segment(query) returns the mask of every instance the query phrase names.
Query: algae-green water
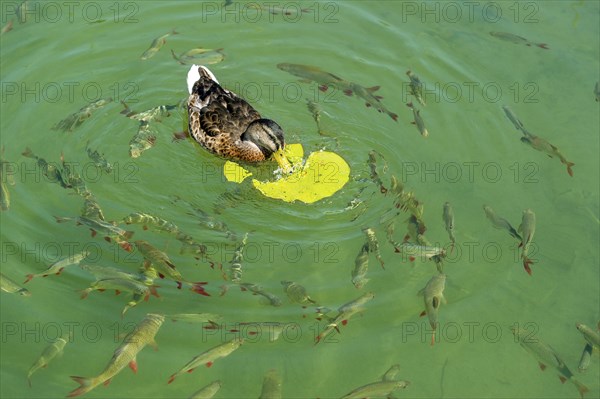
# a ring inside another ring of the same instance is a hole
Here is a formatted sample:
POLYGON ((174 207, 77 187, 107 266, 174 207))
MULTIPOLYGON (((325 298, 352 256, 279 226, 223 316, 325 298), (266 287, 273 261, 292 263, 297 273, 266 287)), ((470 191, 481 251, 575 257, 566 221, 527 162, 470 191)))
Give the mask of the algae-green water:
POLYGON ((92 2, 26 2, 26 13, 16 12, 22 2, 2 1, 0 42, 2 179, 10 194, 9 209, 1 213, 1 272, 31 291, 29 297, 1 292, 0 396, 4 398, 62 398, 79 385, 70 376, 92 377, 100 374, 127 333, 149 313, 213 313, 221 316, 217 328, 166 319, 156 336, 157 351, 148 346, 137 355, 138 373, 125 368, 106 386, 97 386, 85 398, 184 398, 216 379, 223 383, 215 398, 258 398, 264 377, 273 368, 281 375, 284 398, 335 398, 377 380, 394 364, 400 365, 399 378, 411 383, 395 397, 426 398, 568 398, 580 396, 572 382, 560 383, 556 368, 539 369, 536 358, 516 343, 509 327, 518 326, 553 349, 594 398, 600 396, 600 358, 594 353, 584 374, 577 369, 585 341, 575 326, 581 322, 595 329, 599 319, 599 105, 593 92, 599 75, 600 10, 598 1, 411 2, 407 1, 242 2, 142 1, 92 2), (173 140, 173 133, 182 130, 186 116, 176 109, 152 123, 156 138, 154 146, 132 159, 128 147, 140 124, 122 114, 124 101, 135 112, 178 103, 188 96, 185 80, 190 65, 181 65, 171 56, 198 47, 222 50, 224 61, 209 66, 223 86, 243 96, 264 116, 275 120, 284 128, 287 143, 302 143, 307 154, 322 149, 338 153, 351 167, 350 181, 335 195, 312 204, 290 203, 264 197, 247 182, 237 184, 223 179, 223 161, 189 140, 173 140), (54 216, 77 218, 82 212, 85 198, 45 177, 37 161, 22 155, 26 148, 61 169, 61 156, 83 180, 108 220, 135 233, 130 241, 145 240, 167 255, 188 281, 203 281, 210 296, 199 295, 167 279, 155 279, 158 294, 120 315, 132 295, 108 290, 80 299, 80 294, 95 278, 77 266, 23 284, 26 275, 43 272, 51 263, 83 250, 91 252, 84 262, 135 272, 144 264, 138 250, 128 252, 73 220, 58 224, 54 216), (390 241, 403 242, 410 213, 395 207, 392 176, 422 204, 426 239, 448 250, 443 266, 447 282, 434 346, 419 291, 437 271, 434 261, 397 254, 390 241), (375 297, 361 311, 317 345, 314 339, 329 323, 312 304, 294 304, 283 291, 282 280, 299 282, 318 305, 334 310, 370 291, 375 297), (276 67, 281 63, 311 65, 372 91, 397 120, 332 86, 326 90, 276 67), (530 248, 532 276, 524 271, 517 239, 491 225, 482 208, 486 203, 517 229, 525 208, 536 213, 536 228, 530 248), (204 256, 184 251, 174 234, 121 221, 132 212, 144 212, 171 222, 206 248, 204 256), (245 339, 241 348, 209 367, 201 366, 167 385, 168 377, 201 352, 236 337, 245 339), (555 145, 574 166, 572 178, 563 163, 519 141, 522 135, 503 113, 502 105, 510 107, 529 132, 555 145), (375 232, 384 266, 369 252, 368 282, 359 290, 352 283, 351 273, 369 227, 375 232), (281 306, 271 306, 264 297, 242 290, 228 279, 232 260, 246 232, 241 282, 257 284, 281 299, 281 306), (28 370, 48 345, 69 330, 73 334, 62 354, 27 380, 28 370), (71 131, 52 129, 58 122, 102 97, 112 99, 71 131), (441 216, 445 201, 454 208, 456 243, 453 250, 441 216), (424 84, 425 107, 409 94, 407 70, 416 74, 424 84), (89 158, 85 148, 100 151, 113 166, 111 173, 102 172, 89 158), (147 60, 139 59, 154 39, 173 31, 159 51, 147 60), (424 139, 413 124, 410 100, 418 108, 430 135, 424 139), (278 340, 271 339, 267 326, 256 322, 288 323, 278 340), (321 135, 306 103, 308 98, 319 105, 321 135), (367 161, 372 150, 377 173, 388 193, 382 193, 367 161), (511 33, 525 39, 503 40, 489 32, 511 33), (231 233, 213 227, 224 223, 231 233))

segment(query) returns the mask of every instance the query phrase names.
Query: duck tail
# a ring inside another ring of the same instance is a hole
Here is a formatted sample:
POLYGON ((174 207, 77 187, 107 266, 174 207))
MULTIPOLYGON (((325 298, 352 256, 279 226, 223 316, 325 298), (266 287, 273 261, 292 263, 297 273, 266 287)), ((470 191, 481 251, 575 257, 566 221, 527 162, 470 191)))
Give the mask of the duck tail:
POLYGON ((215 76, 207 67, 203 66, 199 66, 198 68, 201 75, 212 80, 217 83, 219 83, 216 77, 215 76))
POLYGON ((188 72, 187 78, 187 82, 188 90, 189 94, 192 94, 193 87, 196 82, 200 79, 199 66, 195 64, 193 64, 188 72))

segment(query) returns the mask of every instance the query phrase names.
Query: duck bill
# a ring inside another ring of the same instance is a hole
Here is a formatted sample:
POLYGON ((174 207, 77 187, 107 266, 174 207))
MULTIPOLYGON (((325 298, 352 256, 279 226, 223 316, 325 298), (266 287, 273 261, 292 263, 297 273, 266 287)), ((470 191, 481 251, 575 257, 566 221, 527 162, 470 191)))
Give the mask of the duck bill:
POLYGON ((282 149, 280 149, 273 153, 272 157, 278 164, 284 173, 291 173, 292 169, 292 166, 284 154, 282 149))

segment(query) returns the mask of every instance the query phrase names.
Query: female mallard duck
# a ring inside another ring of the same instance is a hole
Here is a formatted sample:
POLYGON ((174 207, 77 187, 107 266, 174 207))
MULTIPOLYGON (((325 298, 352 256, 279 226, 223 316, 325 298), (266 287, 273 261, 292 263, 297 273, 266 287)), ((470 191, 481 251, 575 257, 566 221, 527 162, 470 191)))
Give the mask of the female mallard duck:
POLYGON ((234 93, 221 87, 213 73, 207 67, 193 65, 188 73, 187 82, 190 95, 188 101, 189 131, 193 138, 207 150, 222 157, 237 160, 254 163, 264 161, 273 158, 285 172, 289 172, 291 168, 289 163, 283 154, 283 149, 285 145, 283 131, 277 123, 269 119, 261 118, 260 114, 249 104, 234 93))

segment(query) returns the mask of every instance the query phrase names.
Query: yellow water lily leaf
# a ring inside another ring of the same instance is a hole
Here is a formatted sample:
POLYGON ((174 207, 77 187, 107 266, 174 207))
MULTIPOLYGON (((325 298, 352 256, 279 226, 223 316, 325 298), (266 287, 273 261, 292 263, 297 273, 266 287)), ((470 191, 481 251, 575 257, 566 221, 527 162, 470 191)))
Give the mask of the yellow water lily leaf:
MULTIPOLYGON (((271 198, 280 199, 287 202, 300 201, 307 203, 312 203, 332 195, 343 187, 349 179, 350 169, 345 160, 335 153, 323 151, 311 153, 302 166, 304 153, 302 144, 287 144, 283 152, 294 168, 294 172, 275 181, 269 181, 263 182, 253 179, 252 184, 264 195, 271 198)), ((235 162, 227 161, 224 166, 224 175, 228 181, 240 183, 253 174, 235 162)))
POLYGON ((331 196, 343 187, 349 179, 350 169, 348 165, 343 158, 332 152, 321 151, 311 153, 306 161, 304 167, 287 176, 272 182, 261 182, 255 179, 252 180, 253 185, 264 195, 273 198, 289 202, 300 201, 307 203, 312 203, 324 198, 331 196))

